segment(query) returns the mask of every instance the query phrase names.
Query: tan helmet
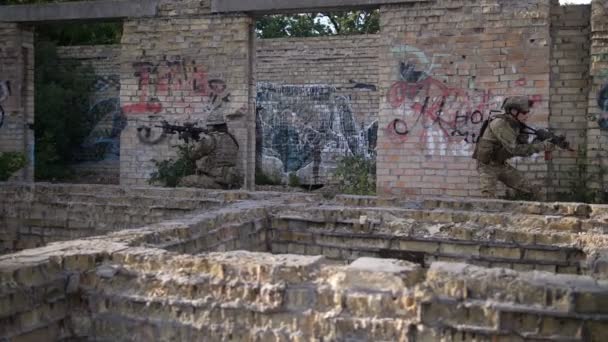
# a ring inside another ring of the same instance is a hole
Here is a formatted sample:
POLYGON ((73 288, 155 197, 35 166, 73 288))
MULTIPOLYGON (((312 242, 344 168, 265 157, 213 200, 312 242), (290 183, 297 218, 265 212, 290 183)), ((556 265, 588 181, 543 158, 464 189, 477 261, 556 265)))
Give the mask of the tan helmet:
POLYGON ((516 96, 510 97, 505 99, 502 107, 508 114, 512 109, 516 109, 520 112, 529 112, 531 107, 532 107, 533 103, 528 97, 524 96, 516 96))

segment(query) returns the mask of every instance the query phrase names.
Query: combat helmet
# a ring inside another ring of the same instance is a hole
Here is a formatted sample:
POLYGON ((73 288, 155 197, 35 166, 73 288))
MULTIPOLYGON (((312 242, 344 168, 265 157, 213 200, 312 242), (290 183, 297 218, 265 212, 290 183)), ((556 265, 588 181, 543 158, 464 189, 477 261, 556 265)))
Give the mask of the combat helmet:
POLYGON ((511 109, 515 109, 521 112, 529 112, 531 107, 532 107, 533 103, 528 97, 524 96, 515 96, 513 97, 509 97, 504 100, 502 107, 506 113, 510 113, 511 109))

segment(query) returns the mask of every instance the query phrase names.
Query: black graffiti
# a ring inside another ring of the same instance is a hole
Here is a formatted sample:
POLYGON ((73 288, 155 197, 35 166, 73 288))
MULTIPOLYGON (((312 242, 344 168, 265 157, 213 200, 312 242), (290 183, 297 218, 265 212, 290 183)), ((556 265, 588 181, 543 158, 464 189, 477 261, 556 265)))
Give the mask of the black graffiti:
POLYGON ((357 123, 350 102, 350 97, 335 95, 336 89, 328 86, 296 86, 259 83, 257 89, 256 124, 256 147, 258 164, 264 157, 279 159, 285 173, 296 172, 310 165, 315 183, 319 178, 323 163, 332 162, 324 152, 333 151, 329 155, 335 154, 335 158, 346 153, 360 156, 371 157, 375 152, 377 137, 377 122, 373 123, 369 126, 357 123))
POLYGON ((357 82, 356 81, 351 79, 350 81, 349 79, 349 83, 354 84, 353 88, 356 89, 361 89, 373 91, 377 91, 377 89, 376 85, 363 83, 357 82))
POLYGON ((464 141, 467 143, 471 144, 475 144, 479 142, 480 136, 479 138, 478 133, 474 132, 465 131, 463 132, 457 129, 453 131, 452 130, 451 136, 454 137, 464 137, 464 141))
POLYGON ((454 123, 454 128, 451 133, 451 137, 464 137, 464 141, 467 143, 476 144, 479 140, 479 138, 477 130, 473 131, 474 132, 469 131, 471 125, 477 125, 481 124, 484 120, 484 115, 480 110, 476 110, 472 112, 466 112, 462 114, 460 112, 456 112, 454 123))
POLYGON ((418 82, 428 76, 424 71, 420 71, 416 70, 415 65, 408 63, 400 62, 400 76, 403 81, 414 83, 418 82))
POLYGON ((86 116, 87 125, 92 128, 88 135, 75 153, 75 158, 80 161, 117 160, 120 156, 120 135, 122 131, 126 126, 126 119, 121 110, 119 98, 114 97, 102 99, 93 103, 90 108, 86 116))
POLYGON ((142 126, 137 127, 137 135, 140 142, 147 145, 155 145, 160 143, 165 140, 166 136, 165 132, 159 129, 157 133, 155 129, 154 135, 152 127, 144 125, 140 125, 142 126))
POLYGON ((111 75, 109 76, 97 76, 94 82, 92 87, 94 91, 99 92, 104 91, 110 88, 114 88, 116 90, 120 90, 120 79, 118 75, 111 75))
POLYGON ((265 83, 261 82, 257 84, 257 96, 258 101, 277 101, 284 97, 305 97, 315 101, 332 101, 331 95, 335 92, 335 88, 324 86, 308 86, 286 85, 277 85, 270 83, 265 83))
POLYGON ((391 124, 393 131, 398 135, 406 135, 410 132, 409 131, 407 124, 404 120, 400 119, 396 119, 391 122, 391 124))

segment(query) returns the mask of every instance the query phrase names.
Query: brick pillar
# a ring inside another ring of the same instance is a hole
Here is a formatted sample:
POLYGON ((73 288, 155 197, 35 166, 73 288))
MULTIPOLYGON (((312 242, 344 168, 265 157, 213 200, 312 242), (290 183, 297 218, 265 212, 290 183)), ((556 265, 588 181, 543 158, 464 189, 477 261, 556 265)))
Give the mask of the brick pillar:
POLYGON ((588 120, 587 140, 588 176, 592 188, 605 192, 608 179, 608 155, 607 151, 608 147, 608 45, 605 38, 608 33, 608 0, 596 0, 592 2, 591 17, 591 61, 590 74, 591 74, 588 111, 590 120, 588 120))
MULTIPOLYGON (((162 132, 155 127, 162 119, 176 124, 195 123, 204 128, 208 121, 223 119, 239 144, 238 166, 244 178, 244 186, 249 188, 253 185, 255 148, 254 144, 255 114, 251 84, 252 54, 251 42, 253 19, 244 15, 226 15, 218 16, 207 13, 205 8, 200 8, 200 13, 194 15, 188 12, 160 11, 167 17, 130 20, 124 22, 121 49, 120 75, 121 79, 120 99, 123 112, 127 118, 127 127, 121 132, 120 153, 120 185, 147 185, 151 174, 156 168, 153 161, 166 160, 175 156, 177 151, 175 146, 182 143, 175 137, 162 137, 162 132), (141 133, 150 128, 151 134, 148 138, 141 133)), ((200 1, 187 1, 195 8, 202 6, 200 1)), ((167 0, 166 5, 170 8, 171 2, 167 0)))
POLYGON ((27 166, 14 174, 11 180, 18 181, 34 181, 34 133, 33 129, 34 117, 34 37, 32 28, 12 23, 0 23, 0 79, 3 83, 3 93, 7 93, 8 97, 0 95, 4 99, 1 104, 5 112, 4 119, 0 128, 0 152, 20 152, 25 154, 27 158, 27 166))
MULTIPOLYGON (((590 5, 578 5, 560 6, 558 0, 553 0, 551 11, 551 33, 552 37, 551 62, 550 127, 560 134, 564 134, 571 143, 574 149, 585 148, 586 144, 586 133, 588 122, 588 97, 589 91, 590 5)), ((554 152, 549 177, 552 181, 552 187, 551 192, 555 194, 572 192, 581 181, 577 166, 583 157, 571 152, 558 150, 554 152)))

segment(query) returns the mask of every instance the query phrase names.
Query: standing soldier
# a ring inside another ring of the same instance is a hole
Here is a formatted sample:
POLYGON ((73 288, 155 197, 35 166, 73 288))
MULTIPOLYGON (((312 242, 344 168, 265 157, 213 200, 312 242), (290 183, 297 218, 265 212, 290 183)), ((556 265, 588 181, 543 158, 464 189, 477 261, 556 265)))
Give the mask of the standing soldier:
POLYGON ((528 144, 528 135, 524 133, 524 123, 527 119, 532 103, 527 97, 519 96, 506 99, 503 105, 505 113, 490 118, 483 125, 480 132, 480 137, 472 157, 478 161, 477 167, 480 175, 481 191, 483 197, 495 198, 497 181, 500 181, 509 187, 525 194, 536 195, 540 190, 539 186, 530 184, 523 174, 507 163, 508 159, 516 156, 527 157, 539 152, 555 150, 555 146, 552 142, 546 141, 528 144))

